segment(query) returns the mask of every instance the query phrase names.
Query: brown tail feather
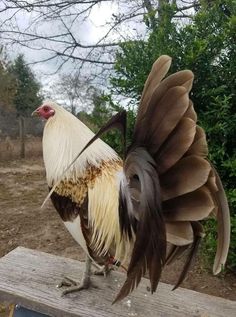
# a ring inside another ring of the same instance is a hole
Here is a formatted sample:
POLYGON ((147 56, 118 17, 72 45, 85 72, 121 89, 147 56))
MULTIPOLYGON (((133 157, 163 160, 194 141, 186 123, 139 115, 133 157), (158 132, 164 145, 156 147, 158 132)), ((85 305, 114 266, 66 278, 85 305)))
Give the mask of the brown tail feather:
POLYGON ((138 285, 143 274, 148 270, 151 284, 151 293, 156 290, 164 264, 166 256, 166 238, 163 214, 161 209, 160 188, 158 175, 156 171, 155 163, 148 152, 143 148, 138 147, 129 151, 125 161, 124 170, 130 185, 135 187, 136 192, 140 190, 139 196, 140 202, 134 214, 133 208, 129 203, 130 199, 128 191, 121 191, 121 199, 123 208, 120 211, 120 225, 124 234, 129 233, 129 228, 131 227, 136 236, 129 265, 128 267, 126 280, 114 302, 120 300, 126 296, 138 285), (137 221, 134 227, 132 223, 134 217, 137 221), (135 181, 131 180, 135 177, 135 181))
POLYGON ((195 122, 197 122, 197 115, 194 109, 193 104, 191 100, 189 100, 189 106, 184 115, 184 117, 188 118, 194 121, 195 122))
POLYGON ((210 192, 205 185, 199 189, 187 194, 164 202, 163 205, 164 218, 168 221, 196 221, 201 220, 209 216, 209 215, 213 210, 215 206, 210 192))
POLYGON ((159 175, 164 173, 177 163, 183 156, 189 148, 193 141, 195 135, 196 127, 195 122, 188 118, 182 118, 176 128, 172 132, 166 141, 161 147, 158 152, 154 156, 157 164, 157 168, 159 175))
MULTIPOLYGON (((190 71, 181 71, 170 76, 159 82, 164 75, 163 68, 160 70, 160 74, 157 80, 158 84, 149 84, 156 82, 152 76, 158 76, 158 69, 150 73, 143 95, 147 94, 146 99, 142 98, 140 106, 140 110, 136 123, 133 142, 133 146, 141 145, 145 147, 154 158, 157 166, 157 171, 160 176, 160 181, 163 204, 163 211, 166 224, 166 240, 174 245, 174 247, 166 260, 172 261, 176 254, 180 254, 188 245, 192 246, 181 274, 177 282, 176 287, 182 282, 197 250, 202 236, 202 227, 197 221, 207 218, 212 213, 216 213, 218 221, 218 245, 214 268, 215 273, 219 272, 220 267, 225 261, 229 244, 229 217, 227 201, 220 181, 215 175, 209 162, 205 159, 208 154, 208 150, 205 133, 202 128, 196 125, 197 117, 192 102, 189 98, 188 94, 192 87, 193 75, 190 71)), ((169 59, 163 59, 163 65, 167 66, 165 73, 169 67, 169 59)))
POLYGON ((190 223, 191 222, 186 221, 178 222, 167 222, 166 220, 166 240, 172 244, 180 246, 184 245, 188 245, 192 243, 194 238, 193 233, 192 227, 190 223))
POLYGON ((196 127, 196 132, 195 137, 193 143, 186 154, 187 155, 196 155, 202 157, 206 157, 208 154, 208 148, 206 140, 205 132, 204 131, 201 127, 197 126, 196 127))
POLYGON ((144 143, 152 155, 154 155, 163 143, 178 124, 182 117, 188 107, 188 98, 186 89, 182 87, 175 87, 170 89, 169 89, 165 96, 163 97, 158 106, 153 113, 153 120, 149 124, 149 128, 146 132, 144 140, 143 138, 144 143), (175 108, 175 111, 172 109, 175 108))
POLYGON ((188 92, 187 88, 183 86, 193 80, 193 76, 192 72, 188 71, 181 71, 170 76, 163 80, 156 88, 152 93, 150 101, 146 107, 146 111, 143 116, 139 116, 136 122, 134 133, 134 139, 136 143, 143 143, 143 136, 148 132, 146 128, 151 122, 155 121, 153 113, 159 108, 159 104, 161 100, 166 94, 169 89, 176 87, 181 87, 188 92))
POLYGON ((191 223, 193 230, 194 236, 194 240, 191 246, 190 251, 187 257, 182 271, 179 277, 177 282, 172 290, 174 290, 177 288, 178 288, 185 278, 188 271, 194 260, 198 250, 201 240, 203 236, 203 229, 202 225, 198 222, 193 222, 191 223))
POLYGON ((163 200, 171 199, 188 193, 198 189, 202 186, 207 182, 211 167, 209 163, 201 157, 195 156, 189 156, 183 158, 174 165, 171 169, 161 176, 160 181, 162 190, 162 194, 163 200))
POLYGON ((149 103, 154 90, 164 77, 167 73, 170 67, 171 63, 171 58, 168 56, 164 55, 160 57, 159 57, 153 65, 150 73, 145 83, 139 107, 137 117, 137 122, 142 118, 146 111, 147 107, 149 103))
POLYGON ((218 209, 216 219, 217 217, 217 229, 218 233, 217 248, 213 269, 213 274, 217 274, 221 271, 223 266, 224 266, 226 261, 229 248, 230 240, 230 217, 229 208, 226 196, 219 176, 215 169, 213 168, 216 178, 216 184, 218 188, 218 190, 215 194, 216 199, 218 203, 218 209))
POLYGON ((189 246, 190 245, 181 246, 171 245, 169 252, 167 256, 165 264, 168 265, 170 265, 173 261, 181 256, 186 250, 189 246))

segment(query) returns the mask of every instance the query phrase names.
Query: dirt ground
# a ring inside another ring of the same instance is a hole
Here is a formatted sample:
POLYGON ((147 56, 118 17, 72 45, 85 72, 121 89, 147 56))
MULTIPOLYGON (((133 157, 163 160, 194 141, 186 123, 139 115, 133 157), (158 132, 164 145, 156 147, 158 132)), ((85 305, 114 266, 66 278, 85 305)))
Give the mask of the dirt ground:
MULTIPOLYGON (((58 215, 49 201, 43 210, 40 207, 47 194, 47 188, 42 160, 39 159, 35 160, 26 160, 6 162, 0 162, 0 258, 18 246, 22 246, 43 251, 54 254, 79 260, 84 260, 84 254, 82 250, 73 239, 64 227, 58 215)), ((218 276, 214 276, 207 270, 202 267, 201 261, 197 261, 195 267, 191 270, 182 286, 193 290, 233 300, 236 300, 236 276, 230 273, 218 276)), ((181 264, 181 259, 179 262, 167 268, 163 274, 162 281, 173 284, 176 280, 178 275, 178 270, 181 264)))

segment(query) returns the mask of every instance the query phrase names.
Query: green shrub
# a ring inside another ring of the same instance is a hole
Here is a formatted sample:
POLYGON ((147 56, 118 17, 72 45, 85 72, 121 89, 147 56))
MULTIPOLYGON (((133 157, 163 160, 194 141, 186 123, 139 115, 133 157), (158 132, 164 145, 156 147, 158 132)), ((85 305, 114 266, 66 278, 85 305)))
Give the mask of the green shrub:
MULTIPOLYGON (((236 198, 235 194, 236 174, 236 96, 235 92, 236 72, 236 43, 235 39, 236 21, 236 2, 230 0, 216 1, 210 3, 203 1, 199 10, 195 15, 191 23, 182 25, 173 20, 171 13, 172 7, 161 14, 166 16, 149 34, 145 41, 130 41, 121 45, 116 59, 115 74, 111 79, 114 91, 119 94, 139 100, 145 80, 155 59, 163 54, 169 54, 173 59, 171 72, 182 69, 190 69, 194 72, 195 78, 191 97, 198 115, 199 124, 205 129, 209 146, 209 156, 219 173, 227 193, 231 211, 232 231, 230 250, 228 261, 228 267, 236 268, 236 198), (227 14, 222 9, 222 5, 227 8, 227 14)), ((208 261, 212 263, 216 248, 216 229, 214 220, 208 220, 205 225, 207 234, 202 250, 208 261)))

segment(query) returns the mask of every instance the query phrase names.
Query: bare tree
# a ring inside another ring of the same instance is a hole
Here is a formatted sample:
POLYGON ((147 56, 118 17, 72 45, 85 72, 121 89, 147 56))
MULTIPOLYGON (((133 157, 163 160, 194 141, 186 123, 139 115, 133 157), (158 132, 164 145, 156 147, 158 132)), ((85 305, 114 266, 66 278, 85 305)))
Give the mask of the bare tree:
POLYGON ((52 98, 60 103, 60 101, 63 101, 63 104, 71 113, 76 114, 81 111, 89 112, 92 111, 93 105, 93 96, 97 89, 92 84, 90 78, 81 77, 79 73, 77 72, 70 74, 61 74, 58 79, 53 85, 50 89, 51 93, 49 97, 52 98))
POLYGON ((0 38, 6 43, 15 44, 19 44, 32 50, 39 51, 41 56, 35 63, 54 60, 56 67, 55 71, 57 71, 66 63, 71 60, 77 61, 81 68, 92 64, 100 67, 96 67, 97 75, 102 74, 107 70, 112 68, 117 47, 121 42, 131 39, 144 38, 149 29, 153 29, 157 26, 158 20, 161 16, 161 12, 166 4, 171 5, 173 10, 173 18, 192 18, 189 9, 199 7, 199 1, 169 0, 161 0, 157 1, 145 0, 62 0, 37 0, 33 1, 25 0, 2 0, 0 6, 0 38), (81 39, 81 27, 91 24, 90 18, 93 10, 105 8, 108 5, 112 13, 109 19, 104 21, 103 28, 104 32, 97 41, 90 43, 81 39), (17 19, 23 12, 25 15, 25 21, 17 19), (140 29, 140 25, 143 25, 143 29, 140 29))

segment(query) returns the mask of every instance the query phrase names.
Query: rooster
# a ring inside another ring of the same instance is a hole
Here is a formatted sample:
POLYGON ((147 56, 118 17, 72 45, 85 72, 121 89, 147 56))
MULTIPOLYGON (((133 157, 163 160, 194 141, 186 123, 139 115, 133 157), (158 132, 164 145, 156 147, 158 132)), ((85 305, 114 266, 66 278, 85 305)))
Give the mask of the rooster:
POLYGON ((124 159, 122 160, 114 150, 99 138, 102 133, 115 127, 121 130, 125 141, 126 121, 126 111, 117 114, 96 134, 74 116, 52 101, 46 102, 32 113, 47 120, 44 128, 43 141, 43 155, 46 172, 46 176, 52 202, 69 232, 86 253, 86 268, 80 285, 69 288, 65 293, 90 287, 91 263, 95 263, 107 269, 108 265, 125 266, 127 270, 127 277, 117 296, 115 301, 123 299, 139 284, 141 277, 148 274, 151 292, 155 292, 164 266, 184 253, 186 257, 182 271, 176 283, 175 288, 183 281, 194 257, 204 233, 201 221, 213 214, 218 220, 218 245, 213 270, 214 275, 219 273, 225 263, 229 247, 230 233, 230 221, 228 204, 221 181, 216 171, 207 158, 208 150, 204 130, 196 124, 197 117, 189 96, 193 80, 193 72, 186 70, 180 71, 165 78, 171 64, 171 57, 161 56, 154 64, 146 81, 138 110, 132 141, 127 150, 124 141, 124 159))

